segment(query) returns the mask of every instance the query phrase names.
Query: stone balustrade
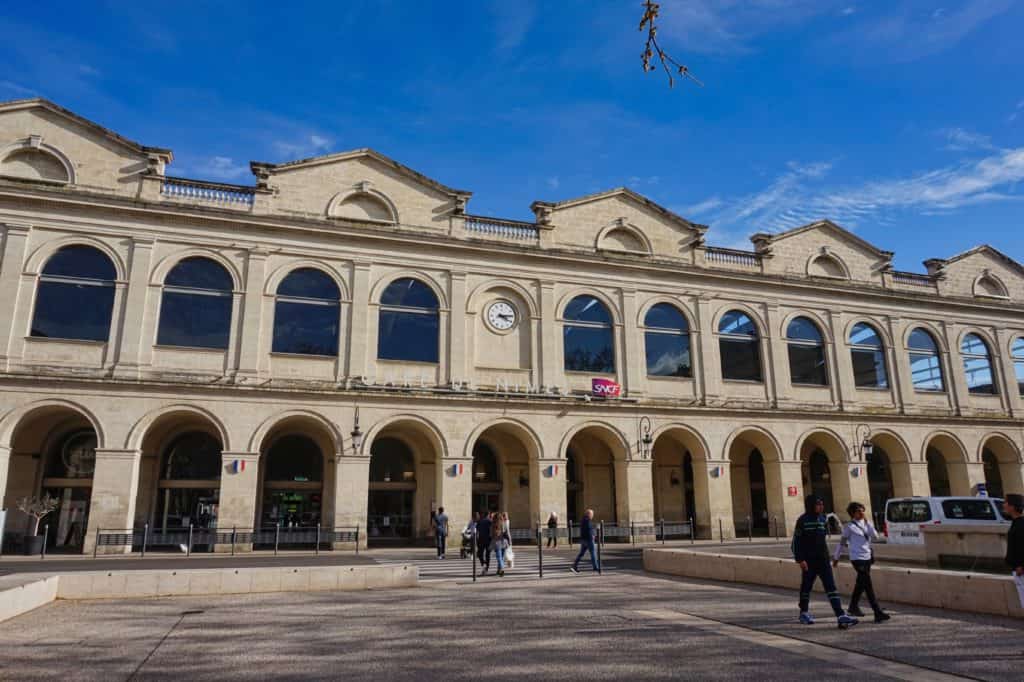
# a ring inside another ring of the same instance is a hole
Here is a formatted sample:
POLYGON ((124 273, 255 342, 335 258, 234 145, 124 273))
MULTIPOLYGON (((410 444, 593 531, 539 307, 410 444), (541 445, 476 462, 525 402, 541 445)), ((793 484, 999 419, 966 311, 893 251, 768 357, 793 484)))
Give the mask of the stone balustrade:
POLYGON ((161 195, 166 198, 183 199, 201 203, 223 206, 248 208, 253 205, 255 194, 255 189, 251 187, 200 181, 174 177, 166 177, 161 187, 161 195))

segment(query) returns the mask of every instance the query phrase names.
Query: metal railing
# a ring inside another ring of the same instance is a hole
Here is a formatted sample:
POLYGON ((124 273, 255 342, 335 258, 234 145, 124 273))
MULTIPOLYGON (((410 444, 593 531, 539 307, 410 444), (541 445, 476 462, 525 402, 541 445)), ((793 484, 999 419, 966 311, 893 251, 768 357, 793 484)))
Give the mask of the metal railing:
POLYGON ((712 263, 716 263, 754 269, 760 268, 760 256, 753 252, 717 247, 705 247, 705 261, 712 263))
POLYGON ((923 274, 899 271, 892 271, 893 283, 913 286, 930 287, 934 287, 934 280, 932 276, 923 274))
POLYGON ((220 528, 197 528, 191 525, 186 528, 167 530, 152 529, 146 524, 142 528, 128 529, 96 529, 93 557, 98 556, 100 547, 113 547, 128 548, 144 557, 148 550, 170 547, 180 548, 188 557, 199 547, 211 549, 217 546, 230 546, 230 553, 234 554, 237 548, 245 546, 273 547, 275 554, 282 548, 312 548, 318 553, 323 548, 331 548, 336 543, 353 543, 358 554, 361 533, 359 526, 347 527, 285 527, 279 526, 258 529, 220 528))
POLYGON ((485 235, 507 239, 525 241, 535 241, 539 239, 539 229, 536 224, 518 221, 506 220, 479 216, 465 215, 465 228, 467 232, 473 232, 485 235))
POLYGON ((242 186, 193 180, 174 177, 166 177, 161 187, 161 195, 168 197, 188 199, 209 203, 223 205, 239 205, 250 206, 254 203, 255 192, 254 188, 242 186))

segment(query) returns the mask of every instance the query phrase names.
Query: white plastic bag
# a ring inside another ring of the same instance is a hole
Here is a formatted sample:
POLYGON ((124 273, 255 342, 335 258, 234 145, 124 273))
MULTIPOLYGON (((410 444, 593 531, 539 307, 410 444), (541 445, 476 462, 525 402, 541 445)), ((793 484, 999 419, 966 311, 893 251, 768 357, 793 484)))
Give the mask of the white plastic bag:
POLYGON ((512 568, 514 564, 514 552, 510 546, 506 551, 505 555, 505 559, 504 563, 507 568, 512 568))

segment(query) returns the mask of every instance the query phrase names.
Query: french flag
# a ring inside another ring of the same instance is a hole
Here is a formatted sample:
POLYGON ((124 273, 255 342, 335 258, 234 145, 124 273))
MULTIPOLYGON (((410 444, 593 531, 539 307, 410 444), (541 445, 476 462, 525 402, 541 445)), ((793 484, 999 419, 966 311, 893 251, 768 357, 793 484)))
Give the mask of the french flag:
POLYGON ((235 459, 232 464, 232 472, 236 474, 244 472, 246 464, 244 460, 235 459))

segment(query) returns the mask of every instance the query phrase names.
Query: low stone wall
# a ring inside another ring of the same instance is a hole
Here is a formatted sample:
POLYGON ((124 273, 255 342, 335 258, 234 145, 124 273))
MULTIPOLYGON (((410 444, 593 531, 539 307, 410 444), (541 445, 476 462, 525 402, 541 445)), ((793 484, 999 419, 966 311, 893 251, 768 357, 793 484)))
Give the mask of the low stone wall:
POLYGON ((71 599, 75 600, 206 595, 222 595, 279 592, 344 591, 415 587, 418 583, 418 568, 411 565, 388 566, 337 566, 279 567, 165 570, 92 571, 75 572, 41 578, 34 576, 9 576, 0 581, 0 623, 57 599, 71 599))
POLYGON ((1006 549, 1008 525, 976 525, 951 523, 922 525, 927 566, 934 568, 967 569, 975 568, 998 569, 1003 567, 1006 549))
MULTIPOLYGON (((888 567, 876 565, 872 570, 873 585, 881 601, 996 615, 1024 618, 1014 583, 1009 576, 915 568, 888 567)), ((794 598, 800 582, 800 568, 790 559, 722 554, 675 549, 643 549, 643 563, 645 570, 656 573, 784 588, 794 590, 794 598)), ((838 588, 844 597, 852 593, 856 574, 848 562, 842 562, 835 572, 838 588)), ((814 589, 822 590, 818 581, 814 589)))

